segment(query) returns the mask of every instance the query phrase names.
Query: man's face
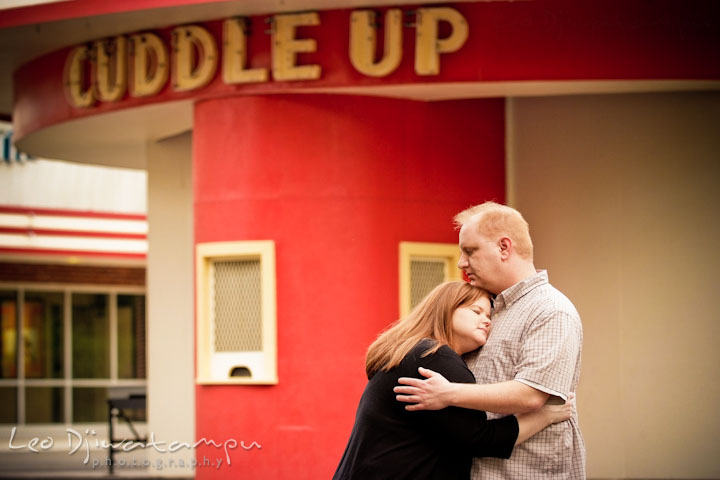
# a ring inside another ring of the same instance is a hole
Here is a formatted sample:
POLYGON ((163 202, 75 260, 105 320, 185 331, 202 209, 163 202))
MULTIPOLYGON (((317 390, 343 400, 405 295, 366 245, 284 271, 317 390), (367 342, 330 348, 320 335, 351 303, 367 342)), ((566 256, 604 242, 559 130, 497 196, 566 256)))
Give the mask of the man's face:
POLYGON ((457 267, 464 271, 468 278, 471 285, 485 289, 494 294, 499 293, 495 287, 498 276, 498 268, 501 264, 500 257, 500 250, 496 243, 483 235, 478 231, 477 224, 473 222, 462 226, 459 235, 459 245, 462 252, 457 267))

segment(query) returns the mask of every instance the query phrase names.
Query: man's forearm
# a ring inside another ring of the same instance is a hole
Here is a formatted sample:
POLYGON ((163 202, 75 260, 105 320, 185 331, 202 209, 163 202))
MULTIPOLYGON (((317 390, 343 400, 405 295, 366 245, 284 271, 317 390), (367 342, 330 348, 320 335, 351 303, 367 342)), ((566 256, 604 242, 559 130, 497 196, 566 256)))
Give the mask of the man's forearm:
POLYGON ((549 395, 518 381, 513 380, 494 384, 452 384, 453 388, 449 391, 445 400, 448 405, 492 412, 502 414, 510 414, 530 412, 543 406, 548 399, 549 395))

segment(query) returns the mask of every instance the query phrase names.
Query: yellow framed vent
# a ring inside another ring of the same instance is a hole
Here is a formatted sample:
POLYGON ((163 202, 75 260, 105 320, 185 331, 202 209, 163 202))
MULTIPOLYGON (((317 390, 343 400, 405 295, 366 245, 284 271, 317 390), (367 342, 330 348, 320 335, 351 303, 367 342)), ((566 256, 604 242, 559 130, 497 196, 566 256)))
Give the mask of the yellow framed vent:
POLYGON ((460 254, 458 244, 409 242, 400 242, 399 262, 400 278, 400 311, 401 317, 406 316, 436 285, 449 280, 458 280, 462 278, 461 272, 457 267, 460 254))
POLYGON ((196 249, 197 367, 197 384, 277 384, 276 295, 275 264, 275 249, 273 241, 240 241, 197 244, 196 249))

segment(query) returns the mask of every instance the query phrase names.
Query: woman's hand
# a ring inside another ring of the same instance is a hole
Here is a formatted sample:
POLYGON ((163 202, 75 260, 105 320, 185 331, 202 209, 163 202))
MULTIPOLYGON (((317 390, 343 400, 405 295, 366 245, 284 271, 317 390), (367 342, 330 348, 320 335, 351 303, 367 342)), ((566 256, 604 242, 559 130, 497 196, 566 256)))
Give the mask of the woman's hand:
POLYGON ((575 408, 575 394, 570 393, 567 402, 558 405, 556 401, 562 401, 560 397, 551 397, 550 401, 539 409, 529 413, 517 414, 519 431, 515 445, 518 445, 537 433, 551 424, 558 423, 568 420, 572 415, 575 408))
POLYGON ((544 405, 540 410, 548 419, 553 424, 568 420, 572 415, 575 408, 575 394, 571 393, 569 396, 567 401, 563 404, 558 405, 548 404, 544 405))

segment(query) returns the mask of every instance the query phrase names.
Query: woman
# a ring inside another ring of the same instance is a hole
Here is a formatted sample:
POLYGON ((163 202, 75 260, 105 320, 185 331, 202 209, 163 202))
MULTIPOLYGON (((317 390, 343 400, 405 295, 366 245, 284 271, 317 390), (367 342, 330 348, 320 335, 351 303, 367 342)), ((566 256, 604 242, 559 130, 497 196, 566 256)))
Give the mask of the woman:
POLYGON ((469 479, 472 457, 483 456, 509 458, 514 447, 550 424, 569 419, 571 412, 570 405, 547 406, 535 412, 487 421, 485 412, 451 407, 434 411, 406 411, 403 403, 396 401, 393 389, 399 377, 406 376, 418 377, 418 366, 435 370, 453 382, 475 383, 474 377, 460 356, 485 344, 491 327, 489 294, 464 282, 446 282, 435 288, 407 317, 396 322, 369 347, 366 359, 366 371, 369 381, 359 403, 355 423, 346 449, 333 480, 360 479, 469 479))

